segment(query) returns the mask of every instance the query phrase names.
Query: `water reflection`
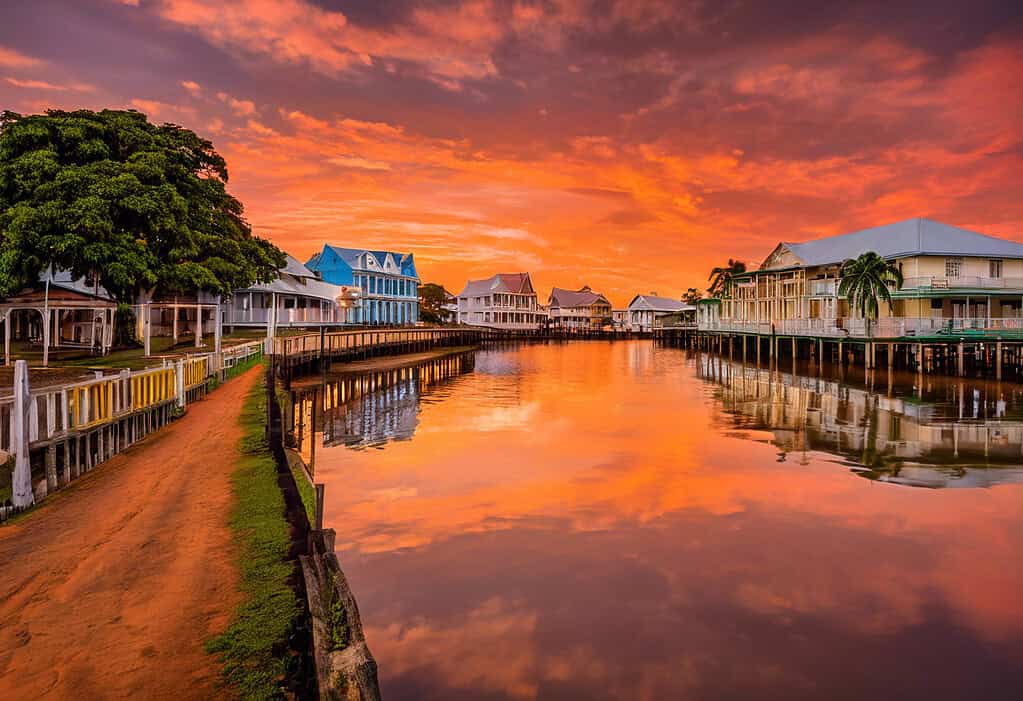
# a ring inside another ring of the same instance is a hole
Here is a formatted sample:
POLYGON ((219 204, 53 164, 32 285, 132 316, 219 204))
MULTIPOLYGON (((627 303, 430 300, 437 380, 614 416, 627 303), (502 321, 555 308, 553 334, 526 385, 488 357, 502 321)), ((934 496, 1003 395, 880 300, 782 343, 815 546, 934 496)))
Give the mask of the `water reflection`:
MULTIPOLYGON (((778 387, 792 402, 763 401, 763 408, 735 411, 750 403, 728 383, 710 380, 699 358, 644 342, 590 342, 480 352, 472 369, 420 397, 416 431, 375 451, 320 445, 316 479, 327 483, 326 521, 337 530, 339 556, 357 596, 387 700, 708 699, 1015 698, 1023 677, 1023 485, 1004 483, 985 489, 918 490, 882 487, 836 468, 834 452, 848 463, 862 459, 862 452, 812 448, 806 424, 870 427, 869 412, 840 387, 837 399, 778 387), (776 431, 793 435, 779 463, 776 431)), ((891 393, 904 404, 893 416, 903 424, 892 444, 907 441, 914 388, 891 393)), ((942 423, 948 403, 929 395, 926 423, 942 423)), ((1003 421, 1013 421, 1019 398, 1007 398, 1003 421)), ((831 429, 813 430, 836 441, 831 429)))
POLYGON ((771 442, 780 449, 779 460, 794 458, 805 464, 808 451, 822 451, 845 457, 854 473, 875 480, 924 487, 976 487, 1023 480, 1023 388, 1016 384, 895 374, 888 383, 886 372, 862 375, 862 385, 847 377, 844 382, 806 367, 801 374, 734 362, 712 354, 699 354, 697 366, 699 376, 719 386, 715 396, 738 428, 771 433, 771 442), (875 379, 882 378, 884 391, 875 391, 872 386, 875 379))
POLYGON ((473 370, 475 359, 474 352, 458 352, 415 363, 403 364, 372 371, 331 373, 320 385, 295 388, 291 394, 291 439, 308 463, 315 461, 315 446, 329 447, 340 445, 355 449, 381 446, 391 441, 409 439, 416 431, 420 403, 431 400, 431 394, 442 390, 447 381, 473 370), (315 441, 309 438, 317 433, 315 441))

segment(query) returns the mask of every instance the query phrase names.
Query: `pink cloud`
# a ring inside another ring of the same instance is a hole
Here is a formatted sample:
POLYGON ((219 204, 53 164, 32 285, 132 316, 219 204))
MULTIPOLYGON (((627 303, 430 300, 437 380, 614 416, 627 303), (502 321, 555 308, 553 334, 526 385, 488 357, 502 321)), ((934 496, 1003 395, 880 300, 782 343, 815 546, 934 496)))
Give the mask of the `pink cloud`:
POLYGON ((11 49, 0 46, 0 67, 13 68, 29 68, 43 65, 43 61, 11 49))

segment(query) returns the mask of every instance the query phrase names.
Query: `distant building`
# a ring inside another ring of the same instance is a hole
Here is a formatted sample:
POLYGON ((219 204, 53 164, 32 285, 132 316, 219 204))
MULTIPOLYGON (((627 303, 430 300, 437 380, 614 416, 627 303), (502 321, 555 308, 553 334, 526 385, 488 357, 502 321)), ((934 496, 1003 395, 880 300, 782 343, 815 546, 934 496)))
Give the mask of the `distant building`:
POLYGON ((532 329, 541 326, 546 320, 546 314, 540 307, 528 273, 499 274, 487 279, 469 281, 457 298, 457 323, 511 329, 532 329))
POLYGON ((318 274, 323 281, 339 286, 351 286, 359 289, 361 301, 354 314, 353 322, 365 324, 415 324, 419 319, 418 276, 412 254, 337 247, 329 244, 307 262, 306 267, 318 274))
POLYGON ((718 304, 701 306, 701 328, 766 334, 779 333, 821 336, 866 336, 895 338, 965 330, 988 333, 992 336, 1018 332, 1023 326, 1023 244, 925 219, 916 218, 860 231, 798 243, 780 242, 757 270, 735 276, 718 304), (840 291, 842 263, 870 251, 896 264, 903 274, 902 287, 890 289, 893 305, 879 304, 879 318, 868 327, 852 308, 840 291))
POLYGON ((695 317, 696 307, 680 300, 660 297, 652 293, 648 295, 636 295, 628 306, 628 329, 635 331, 649 331, 659 326, 665 317, 689 314, 695 317))
POLYGON ((612 309, 612 325, 615 330, 627 330, 629 326, 629 309, 612 309))
POLYGON ((554 287, 548 301, 548 314, 552 325, 566 329, 582 330, 587 329, 600 329, 611 320, 611 304, 605 296, 591 290, 587 285, 575 291, 554 287))
POLYGON ((271 320, 275 327, 326 324, 354 323, 360 300, 360 289, 353 286, 340 286, 319 279, 315 273, 292 256, 286 255, 286 265, 279 272, 279 277, 271 283, 261 283, 235 292, 225 301, 222 309, 224 325, 231 327, 238 326, 265 326, 271 320))

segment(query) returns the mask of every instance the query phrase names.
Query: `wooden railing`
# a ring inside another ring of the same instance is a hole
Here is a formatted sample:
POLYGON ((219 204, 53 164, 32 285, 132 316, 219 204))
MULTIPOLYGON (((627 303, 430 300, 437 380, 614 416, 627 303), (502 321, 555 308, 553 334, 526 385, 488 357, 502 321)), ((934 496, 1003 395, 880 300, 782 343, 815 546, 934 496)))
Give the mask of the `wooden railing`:
MULTIPOLYGON (((443 341, 463 339, 468 343, 474 342, 484 336, 500 336, 500 331, 483 327, 467 327, 454 328, 414 329, 349 330, 322 334, 322 350, 325 355, 333 355, 362 349, 377 348, 390 345, 443 341)), ((317 333, 284 336, 273 339, 273 353, 279 356, 290 357, 314 355, 321 353, 321 334, 317 333)))
MULTIPOLYGON (((173 404, 184 408, 191 393, 195 393, 212 378, 218 377, 239 363, 262 356, 264 341, 255 341, 230 348, 217 353, 185 356, 172 362, 166 360, 159 366, 133 371, 127 369, 83 381, 32 389, 28 382, 21 388, 16 380, 12 395, 0 397, 0 452, 17 456, 21 446, 26 446, 29 453, 99 430, 150 410, 173 404), (17 430, 20 425, 23 434, 19 436, 17 430)), ((27 375, 27 365, 15 368, 15 378, 27 375)), ((112 455, 116 451, 107 446, 106 454, 112 455)))

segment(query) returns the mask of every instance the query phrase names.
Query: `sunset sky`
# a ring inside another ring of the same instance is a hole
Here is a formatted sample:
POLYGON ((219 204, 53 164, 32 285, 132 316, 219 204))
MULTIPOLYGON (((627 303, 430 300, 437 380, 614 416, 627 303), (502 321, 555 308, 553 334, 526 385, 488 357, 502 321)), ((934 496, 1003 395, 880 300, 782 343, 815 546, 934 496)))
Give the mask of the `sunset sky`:
POLYGON ((0 108, 30 114, 50 107, 135 108, 157 121, 179 123, 211 139, 229 163, 231 191, 243 201, 254 230, 304 261, 324 243, 415 252, 421 277, 459 291, 467 278, 523 270, 531 272, 538 291, 589 284, 623 306, 636 291, 678 297, 688 286, 705 287, 710 267, 733 257, 759 263, 778 240, 800 240, 922 215, 1023 242, 1023 13, 1018 2, 848 2, 833 10, 820 1, 728 2, 546 0, 541 2, 366 0, 28 0, 4 3, 0 32, 0 108))

